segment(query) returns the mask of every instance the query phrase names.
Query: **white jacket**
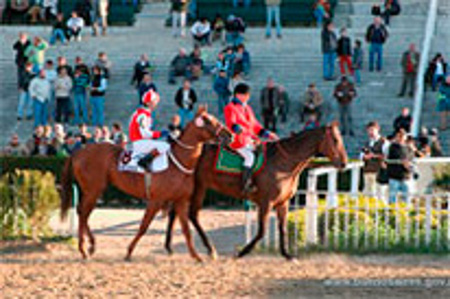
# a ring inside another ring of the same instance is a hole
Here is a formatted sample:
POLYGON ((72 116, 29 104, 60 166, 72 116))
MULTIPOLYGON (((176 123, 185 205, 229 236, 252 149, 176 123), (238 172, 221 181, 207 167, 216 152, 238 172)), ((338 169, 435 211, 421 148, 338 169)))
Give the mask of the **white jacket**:
POLYGON ((59 76, 58 76, 55 81, 54 87, 55 89, 55 97, 59 98, 68 97, 69 97, 73 86, 72 79, 68 76, 63 77, 59 76))
POLYGON ((48 80, 44 78, 39 78, 41 77, 37 76, 30 82, 29 91, 30 95, 32 99, 35 99, 43 103, 49 100, 51 91, 51 86, 48 80))

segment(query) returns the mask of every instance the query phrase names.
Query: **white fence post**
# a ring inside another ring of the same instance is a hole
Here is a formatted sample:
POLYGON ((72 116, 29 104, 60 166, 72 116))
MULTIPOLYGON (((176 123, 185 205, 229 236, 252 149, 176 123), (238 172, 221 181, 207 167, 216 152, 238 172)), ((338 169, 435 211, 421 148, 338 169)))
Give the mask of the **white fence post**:
POLYGON ((327 203, 327 207, 331 208, 335 208, 338 206, 337 187, 337 170, 333 168, 334 169, 330 169, 330 171, 328 174, 328 188, 327 203))
POLYGON ((357 164, 353 165, 352 164, 351 171, 351 194, 352 198, 357 198, 358 194, 359 185, 360 181, 360 175, 361 165, 357 164))
POLYGON ((307 187, 306 210, 306 245, 317 244, 317 215, 318 217, 317 205, 318 201, 317 196, 317 176, 314 171, 310 171, 308 175, 307 187))
POLYGON ((72 199, 72 210, 70 220, 70 230, 73 237, 76 237, 77 235, 77 228, 78 224, 77 217, 77 209, 79 201, 78 187, 74 184, 72 186, 73 193, 72 194, 73 198, 72 199))

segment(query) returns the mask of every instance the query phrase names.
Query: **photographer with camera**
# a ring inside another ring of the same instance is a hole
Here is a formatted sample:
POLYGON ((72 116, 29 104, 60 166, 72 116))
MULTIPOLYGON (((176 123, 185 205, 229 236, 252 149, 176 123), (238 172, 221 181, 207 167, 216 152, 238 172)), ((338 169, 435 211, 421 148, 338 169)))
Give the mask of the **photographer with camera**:
POLYGON ((386 166, 384 163, 385 155, 383 154, 387 152, 390 142, 380 135, 380 127, 377 121, 371 121, 366 125, 366 129, 369 139, 365 144, 360 153, 360 158, 364 163, 363 174, 364 172, 364 193, 373 196, 375 195, 380 198, 386 201, 386 195, 388 180, 386 170, 386 166))

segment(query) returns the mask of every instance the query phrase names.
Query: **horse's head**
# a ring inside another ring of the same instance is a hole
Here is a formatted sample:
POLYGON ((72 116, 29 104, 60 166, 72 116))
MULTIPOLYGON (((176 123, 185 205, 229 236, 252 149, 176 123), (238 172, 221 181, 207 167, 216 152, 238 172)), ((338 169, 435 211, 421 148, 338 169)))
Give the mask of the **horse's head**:
POLYGON ((217 140, 223 145, 228 145, 232 140, 233 134, 218 120, 213 116, 207 112, 207 106, 200 105, 194 118, 188 125, 186 129, 192 130, 192 134, 196 136, 198 141, 205 142, 213 140, 217 140))
POLYGON ((342 137, 339 130, 339 126, 337 122, 333 122, 325 127, 325 135, 322 141, 319 146, 319 152, 328 158, 332 162, 334 166, 340 169, 344 169, 348 161, 347 152, 346 152, 342 137))

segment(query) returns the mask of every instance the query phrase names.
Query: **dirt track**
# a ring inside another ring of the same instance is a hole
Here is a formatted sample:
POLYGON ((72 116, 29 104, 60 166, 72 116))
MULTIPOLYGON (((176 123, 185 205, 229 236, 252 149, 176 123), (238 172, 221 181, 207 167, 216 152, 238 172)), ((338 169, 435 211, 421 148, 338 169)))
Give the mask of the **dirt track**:
POLYGON ((98 242, 97 253, 91 260, 83 262, 74 248, 63 244, 40 246, 7 242, 0 244, 0 298, 34 297, 43 298, 142 298, 165 297, 202 298, 262 297, 297 298, 425 298, 448 298, 450 294, 450 257, 410 256, 375 256, 353 257, 342 255, 317 254, 302 257, 295 263, 285 261, 279 257, 256 255, 240 260, 233 260, 232 255, 237 245, 242 245, 244 232, 242 226, 244 218, 243 213, 208 211, 204 212, 202 221, 208 229, 221 255, 218 261, 206 261, 202 264, 195 263, 187 256, 182 237, 178 232, 174 240, 174 248, 178 253, 169 258, 162 250, 162 245, 165 221, 158 218, 149 233, 138 246, 132 263, 122 261, 126 248, 136 230, 142 211, 103 211, 96 212, 91 220, 98 242), (357 279, 380 278, 448 278, 446 287, 425 288, 424 286, 411 288, 391 287, 345 287, 327 286, 328 279, 344 279, 349 278, 357 279))

